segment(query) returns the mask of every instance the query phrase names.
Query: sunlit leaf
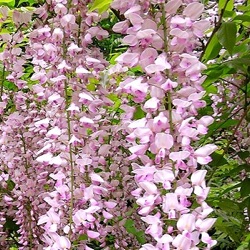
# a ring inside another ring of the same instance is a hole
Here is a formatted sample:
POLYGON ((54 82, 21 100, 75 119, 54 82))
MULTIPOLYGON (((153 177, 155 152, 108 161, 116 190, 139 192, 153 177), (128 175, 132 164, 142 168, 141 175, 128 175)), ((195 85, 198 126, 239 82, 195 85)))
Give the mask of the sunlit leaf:
POLYGON ((89 10, 92 12, 92 11, 97 10, 100 14, 106 11, 106 9, 107 11, 109 7, 112 2, 112 0, 95 0, 91 6, 89 10))

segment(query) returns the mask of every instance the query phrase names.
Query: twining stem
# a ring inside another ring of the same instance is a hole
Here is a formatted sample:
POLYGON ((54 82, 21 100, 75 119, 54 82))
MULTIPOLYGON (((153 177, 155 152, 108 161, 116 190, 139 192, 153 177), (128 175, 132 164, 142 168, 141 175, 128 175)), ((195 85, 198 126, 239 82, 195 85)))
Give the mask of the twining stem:
POLYGON ((167 54, 168 50, 168 43, 167 34, 168 36, 167 32, 166 17, 165 5, 163 3, 162 6, 162 21, 164 36, 164 50, 167 54))
POLYGON ((2 101, 3 90, 4 86, 5 71, 5 66, 3 66, 2 77, 1 81, 0 94, 0 101, 2 101))
POLYGON ((172 114, 172 104, 171 93, 169 92, 167 96, 168 98, 168 103, 169 117, 170 131, 172 135, 174 131, 173 123, 172 114))
MULTIPOLYGON (((74 196, 74 168, 72 150, 72 146, 73 145, 69 144, 69 149, 70 167, 70 191, 71 195, 70 202, 69 219, 70 229, 69 233, 69 237, 70 237, 72 232, 73 214, 74 196)), ((68 140, 69 142, 71 138, 71 126, 70 122, 71 122, 70 118, 70 114, 69 111, 66 111, 67 124, 68 140)), ((67 83, 65 83, 65 94, 67 94, 67 83)))
MULTIPOLYGON (((245 87, 245 90, 244 95, 245 93, 244 98, 244 107, 245 111, 247 109, 249 104, 248 99, 248 84, 250 80, 250 75, 248 75, 245 79, 244 83, 245 87)), ((248 70, 250 70, 250 67, 248 67, 248 70)))
MULTIPOLYGON (((164 42, 164 50, 167 55, 168 52, 168 41, 167 37, 168 37, 167 27, 166 20, 166 16, 165 5, 163 4, 161 5, 162 13, 162 21, 164 36, 163 40, 164 42)), ((174 133, 174 129, 172 115, 172 98, 170 90, 167 94, 167 99, 169 116, 170 131, 172 135, 174 133)))
MULTIPOLYGON (((33 238, 32 225, 31 206, 31 202, 28 198, 27 201, 25 208, 27 209, 28 215, 28 225, 29 235, 29 250, 30 250, 34 249, 32 247, 33 238)), ((25 157, 24 156, 25 162, 25 169, 26 175, 28 178, 29 174, 28 170, 29 168, 29 164, 27 158, 27 149, 25 139, 23 134, 20 130, 21 139, 23 146, 24 153, 25 157)))
MULTIPOLYGON (((73 152, 72 145, 69 143, 69 151, 70 171, 70 197, 69 216, 69 229, 70 227, 69 234, 69 238, 71 238, 72 232, 73 216, 74 196, 74 169, 73 152)), ((67 110, 70 105, 70 97, 68 80, 65 80, 64 85, 65 106, 65 111, 66 115, 67 125, 68 143, 69 141, 70 142, 71 136, 71 126, 70 111, 67 110)), ((63 59, 66 60, 67 48, 65 40, 65 35, 64 33, 63 46, 63 59)), ((69 5, 71 2, 70 0, 70 2, 69 5)))
MULTIPOLYGON (((70 227, 69 234, 69 238, 71 238, 72 232, 73 216, 74 196, 74 169, 73 152, 72 145, 69 143, 69 151, 70 171, 70 198, 69 217, 69 229, 70 227)), ((70 142, 71 136, 71 126, 70 111, 67 110, 70 104, 69 89, 69 85, 67 80, 65 80, 64 86, 65 104, 65 108, 67 123, 68 143, 69 141, 70 142)), ((65 32, 64 31, 63 48, 63 59, 66 60, 67 54, 67 46, 65 40, 66 40, 65 36, 65 32)), ((72 0, 68 0, 70 1, 67 1, 67 9, 70 10, 72 2, 72 0)), ((79 24, 80 22, 82 20, 79 20, 79 24)))
POLYGON ((81 38, 81 28, 82 18, 80 14, 78 17, 78 27, 79 25, 78 30, 78 37, 77 42, 78 48, 80 46, 81 38))

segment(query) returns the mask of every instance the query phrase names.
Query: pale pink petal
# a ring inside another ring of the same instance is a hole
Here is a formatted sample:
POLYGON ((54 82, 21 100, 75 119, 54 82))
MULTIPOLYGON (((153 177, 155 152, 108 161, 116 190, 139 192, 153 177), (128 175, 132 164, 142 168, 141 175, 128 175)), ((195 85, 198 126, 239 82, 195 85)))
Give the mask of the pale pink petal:
POLYGON ((98 238, 100 235, 100 233, 90 230, 87 230, 87 233, 88 237, 92 238, 93 239, 98 238))
POLYGON ((155 247, 151 244, 148 243, 143 245, 142 246, 139 250, 156 250, 160 249, 155 247))
POLYGON ((163 183, 167 181, 173 181, 175 178, 173 172, 170 170, 165 169, 161 170, 157 170, 157 171, 154 175, 154 181, 157 183, 163 183))
POLYGON ((204 5, 200 3, 196 2, 192 2, 194 3, 187 4, 189 5, 184 9, 183 14, 193 20, 195 20, 201 15, 204 10, 204 5))
POLYGON ((188 238, 180 234, 176 236, 172 243, 174 247, 175 246, 177 249, 186 250, 190 250, 191 248, 191 239, 188 238))
POLYGON ((92 173, 89 175, 92 181, 103 183, 104 181, 102 177, 95 173, 92 173))
POLYGON ((151 182, 147 181, 142 181, 144 182, 140 182, 139 185, 139 186, 145 190, 147 194, 156 194, 157 192, 157 188, 155 184, 151 182))
POLYGON ((67 14, 63 16, 60 21, 62 26, 64 27, 68 25, 69 24, 74 24, 76 19, 75 17, 76 16, 71 14, 67 14))
POLYGON ((207 244, 209 247, 209 249, 213 246, 217 244, 217 241, 216 240, 212 240, 212 238, 207 234, 209 233, 203 232, 201 235, 201 240, 202 242, 207 244))
POLYGON ((178 28, 175 28, 170 31, 170 35, 183 39, 188 39, 189 37, 189 33, 186 31, 184 31, 178 28))
POLYGON ((215 218, 209 218, 202 220, 198 220, 196 221, 196 225, 197 229, 201 232, 207 232, 214 224, 216 220, 215 218))
POLYGON ((142 17, 138 14, 134 13, 131 13, 127 15, 128 20, 129 19, 133 26, 141 26, 141 25, 143 22, 144 21, 142 17))
POLYGON ((183 160, 190 156, 190 152, 186 151, 181 151, 179 152, 171 152, 169 156, 170 159, 174 161, 183 160))
POLYGON ((94 121, 91 119, 87 117, 84 116, 80 118, 80 122, 82 123, 89 124, 94 124, 94 121))
POLYGON ((112 29, 114 32, 123 34, 125 33, 129 26, 129 21, 127 20, 119 22, 118 22, 114 25, 112 29))
POLYGON ((205 126, 208 126, 212 124, 214 122, 214 118, 210 116, 204 116, 197 121, 205 126))
POLYGON ((78 66, 76 69, 76 74, 88 74, 91 72, 89 71, 82 66, 78 66))
POLYGON ((123 43, 129 45, 129 46, 133 46, 137 45, 138 41, 138 40, 135 35, 128 35, 124 37, 122 41, 123 43))
POLYGON ((49 217, 46 215, 42 215, 39 219, 37 223, 37 225, 40 225, 48 222, 49 221, 49 217))
POLYGON ((147 145, 135 145, 137 146, 133 146, 129 148, 129 150, 132 154, 139 155, 143 155, 146 151, 148 147, 147 145))
POLYGON ((163 71, 166 69, 166 66, 164 65, 151 64, 145 67, 145 69, 146 73, 151 74, 163 71))
POLYGON ((195 156, 205 157, 208 156, 214 152, 218 147, 216 145, 212 144, 208 144, 198 149, 194 152, 195 156))
POLYGON ((172 101, 173 105, 183 108, 189 107, 192 103, 191 102, 180 99, 175 99, 172 101))
POLYGON ((155 97, 153 97, 151 98, 145 102, 144 107, 144 108, 149 110, 152 111, 156 111, 158 109, 160 101, 155 97))
POLYGON ((191 179, 192 185, 194 185, 201 186, 205 180, 205 175, 206 177, 207 170, 198 170, 192 174, 191 179))
POLYGON ((45 154, 38 157, 36 160, 41 163, 49 163, 53 156, 53 154, 49 152, 45 154))
POLYGON ((58 237, 56 244, 57 242, 57 244, 60 248, 61 249, 65 249, 63 250, 70 249, 71 247, 71 243, 67 237, 63 236, 59 236, 59 239, 58 237))
POLYGON ((167 57, 166 53, 163 53, 159 55, 155 61, 156 66, 157 65, 160 65, 164 67, 164 69, 170 69, 171 67, 172 66, 168 63, 167 58, 167 57))
POLYGON ((180 231, 184 231, 185 230, 189 232, 192 232, 195 228, 195 216, 192 214, 185 214, 181 215, 181 216, 177 222, 177 227, 180 231))
POLYGON ((163 148, 170 149, 173 145, 174 142, 173 139, 172 135, 164 133, 157 133, 155 137, 155 143, 156 147, 160 149, 163 148))
POLYGON ((111 209, 115 207, 117 204, 118 203, 111 201, 107 201, 109 202, 104 202, 104 204, 107 208, 111 209))
POLYGON ((170 0, 172 1, 168 1, 165 5, 166 12, 170 14, 175 14, 180 6, 182 5, 182 0, 170 0))
POLYGON ((105 219, 112 219, 113 217, 113 215, 109 213, 104 210, 103 211, 103 215, 105 219))
POLYGON ((199 164, 204 165, 205 165, 212 161, 212 158, 209 156, 205 157, 197 157, 196 159, 199 164))
POLYGON ((117 62, 126 66, 130 66, 131 67, 135 66, 138 62, 139 58, 139 54, 137 53, 132 53, 126 52, 122 54, 116 58, 116 60, 117 62))

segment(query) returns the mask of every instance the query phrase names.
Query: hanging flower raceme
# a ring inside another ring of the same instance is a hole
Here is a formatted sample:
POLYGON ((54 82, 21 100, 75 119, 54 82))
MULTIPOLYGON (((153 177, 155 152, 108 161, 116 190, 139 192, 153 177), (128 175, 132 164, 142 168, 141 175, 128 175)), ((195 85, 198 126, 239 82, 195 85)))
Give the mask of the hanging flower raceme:
POLYGON ((135 106, 144 113, 146 117, 136 120, 131 120, 127 130, 128 136, 126 137, 131 146, 128 148, 131 153, 129 160, 139 162, 133 165, 135 178, 138 188, 132 192, 139 208, 138 212, 148 227, 145 233, 150 235, 157 243, 156 245, 146 244, 140 249, 168 249, 172 246, 182 249, 198 249, 201 240, 209 249, 216 242, 210 243, 203 237, 211 227, 215 220, 209 217, 207 226, 199 227, 199 223, 204 220, 205 226, 205 218, 212 210, 201 219, 192 207, 194 200, 198 203, 198 208, 202 211, 207 206, 205 202, 209 189, 205 184, 206 170, 197 170, 198 164, 205 165, 211 161, 210 154, 215 151, 217 147, 211 144, 198 148, 196 146, 200 136, 206 134, 207 128, 213 121, 212 117, 198 118, 197 110, 207 105, 202 99, 205 93, 201 86, 203 79, 200 72, 206 67, 198 60, 197 47, 200 46, 199 39, 208 27, 209 22, 198 20, 204 9, 203 4, 196 2, 169 1, 167 4, 163 1, 152 2, 152 7, 160 10, 153 18, 149 9, 143 11, 138 0, 134 3, 133 7, 128 5, 120 6, 117 0, 110 5, 125 16, 125 20, 114 26, 114 31, 125 35, 123 42, 129 46, 128 50, 117 58, 117 63, 123 67, 140 67, 143 73, 138 77, 130 77, 123 79, 117 91, 131 95, 135 106), (168 230, 163 230, 163 225, 168 226, 168 230), (171 220, 171 226, 167 225, 171 220), (152 221, 147 219, 153 217, 152 221))

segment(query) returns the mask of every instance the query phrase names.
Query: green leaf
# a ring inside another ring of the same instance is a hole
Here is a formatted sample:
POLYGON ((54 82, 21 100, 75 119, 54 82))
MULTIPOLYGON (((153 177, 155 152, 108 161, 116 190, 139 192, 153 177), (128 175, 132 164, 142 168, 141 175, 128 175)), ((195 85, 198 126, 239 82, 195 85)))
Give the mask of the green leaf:
POLYGON ((119 98, 116 94, 112 93, 110 93, 107 97, 111 100, 115 102, 115 101, 119 100, 119 98))
POLYGON ((203 58, 204 61, 205 59, 205 62, 209 60, 213 59, 218 56, 220 51, 222 47, 222 45, 220 44, 218 39, 217 36, 213 36, 208 46, 205 51, 203 58))
POLYGON ((244 160, 250 156, 250 152, 248 151, 240 151, 238 154, 239 157, 243 160, 244 160))
POLYGON ((216 167, 215 166, 219 167, 217 166, 222 166, 228 163, 226 159, 225 158, 224 156, 223 158, 223 152, 215 151, 217 152, 212 153, 211 157, 212 157, 213 160, 209 165, 216 167))
POLYGON ((130 233, 134 235, 136 235, 137 231, 134 225, 134 221, 131 219, 127 219, 124 225, 124 228, 125 226, 127 232, 130 233))
POLYGON ((137 241, 141 244, 145 244, 146 242, 145 234, 144 231, 138 231, 135 236, 136 236, 137 241))
POLYGON ((15 187, 15 183, 10 179, 8 179, 7 182, 7 187, 8 191, 12 191, 15 187))
POLYGON ((216 94, 218 93, 217 87, 213 84, 215 79, 211 77, 207 77, 203 84, 202 85, 204 89, 205 89, 207 94, 211 93, 216 94))
POLYGON ((231 212, 238 211, 240 210, 238 204, 235 202, 231 200, 227 199, 222 199, 218 204, 221 209, 225 212, 226 211, 231 212))
POLYGON ((223 17, 226 17, 224 18, 228 17, 232 18, 236 15, 235 12, 236 11, 229 11, 225 10, 223 14, 223 17))
POLYGON ((223 195, 234 189, 241 187, 241 183, 237 183, 236 185, 231 186, 227 188, 222 192, 221 193, 220 195, 223 195))
POLYGON ((245 22, 250 22, 250 15, 238 15, 232 20, 236 21, 234 20, 239 20, 245 22))
POLYGON ((95 168, 94 171, 95 173, 99 173, 104 171, 100 168, 95 168))
POLYGON ((44 186, 43 187, 45 191, 49 191, 50 189, 50 185, 48 184, 44 184, 44 186))
POLYGON ((235 228, 235 227, 233 224, 227 227, 227 232, 230 237, 237 243, 240 242, 240 230, 239 228, 235 228))
POLYGON ((146 243, 145 235, 144 231, 139 231, 135 228, 134 221, 131 219, 127 219, 124 225, 124 228, 125 226, 127 232, 133 234, 136 238, 138 242, 142 244, 146 243))
POLYGON ((145 117, 145 112, 140 108, 142 107, 137 107, 133 117, 134 120, 137 120, 142 118, 145 117))
POLYGON ((120 53, 116 53, 110 54, 110 55, 109 59, 110 57, 109 62, 113 65, 117 64, 116 63, 116 58, 122 54, 122 52, 118 52, 120 53))
POLYGON ((38 3, 38 1, 34 0, 22 0, 18 1, 18 0, 16 2, 16 6, 19 7, 25 4, 26 7, 26 5, 29 6, 33 6, 33 5, 38 3))
POLYGON ((112 2, 112 0, 95 0, 91 6, 89 10, 89 11, 93 12, 91 11, 97 10, 100 14, 106 11, 106 9, 107 11, 109 7, 112 2))
POLYGON ((247 57, 243 57, 234 59, 229 61, 225 63, 226 65, 232 68, 237 69, 237 71, 240 70, 246 73, 250 72, 249 71, 248 68, 250 65, 250 60, 249 56, 247 57))
POLYGON ((10 90, 16 90, 17 88, 15 84, 14 83, 7 80, 5 80, 3 84, 5 89, 10 90))
MULTIPOLYGON (((230 126, 234 126, 238 124, 238 120, 229 119, 225 121, 223 119, 222 122, 216 123, 215 122, 208 127, 209 129, 208 133, 207 134, 204 138, 204 140, 215 134, 216 131, 220 129, 232 127, 230 126)), ((227 116, 229 115, 227 114, 226 114, 227 116)))
POLYGON ((237 27, 235 23, 233 22, 223 22, 221 26, 217 33, 218 41, 219 39, 220 44, 226 48, 231 55, 232 55, 234 46, 235 46, 236 41, 237 27))
POLYGON ((10 232, 18 232, 16 231, 20 228, 19 227, 13 219, 12 217, 6 217, 6 220, 4 225, 3 226, 4 231, 8 230, 10 232))
POLYGON ((88 236, 85 234, 81 234, 83 235, 80 235, 78 239, 79 241, 83 241, 88 239, 88 236))
POLYGON ((3 5, 9 6, 10 7, 14 7, 15 5, 15 0, 0 0, 0 6, 3 5))
POLYGON ((116 111, 121 105, 121 100, 119 99, 117 100, 116 100, 112 108, 113 111, 116 111))
POLYGON ((89 80, 89 84, 86 85, 88 86, 86 86, 89 91, 95 91, 96 89, 96 85, 100 84, 99 83, 99 81, 98 80, 94 78, 90 78, 89 80))
POLYGON ((218 6, 219 8, 219 10, 221 10, 225 8, 226 11, 232 11, 234 6, 234 0, 228 0, 230 1, 226 0, 219 0, 218 6), (225 7, 226 5, 226 9, 225 7))
MULTIPOLYGON (((232 126, 234 126, 238 124, 238 120, 230 119, 226 120, 225 122, 223 121, 221 122, 219 127, 222 128, 228 128, 232 126)), ((216 125, 216 123, 213 124, 216 125)))
POLYGON ((138 66, 134 67, 128 70, 130 71, 127 73, 131 73, 131 75, 135 75, 138 76, 143 74, 143 72, 141 66, 138 66))
POLYGON ((242 199, 244 197, 246 197, 250 195, 250 188, 249 190, 250 184, 250 178, 246 178, 246 179, 242 181, 244 182, 242 182, 240 191, 242 199))
POLYGON ((243 170, 247 171, 245 172, 250 172, 250 169, 248 165, 246 164, 242 164, 244 165, 240 165, 231 170, 227 175, 232 177, 233 176, 239 173, 243 170))

